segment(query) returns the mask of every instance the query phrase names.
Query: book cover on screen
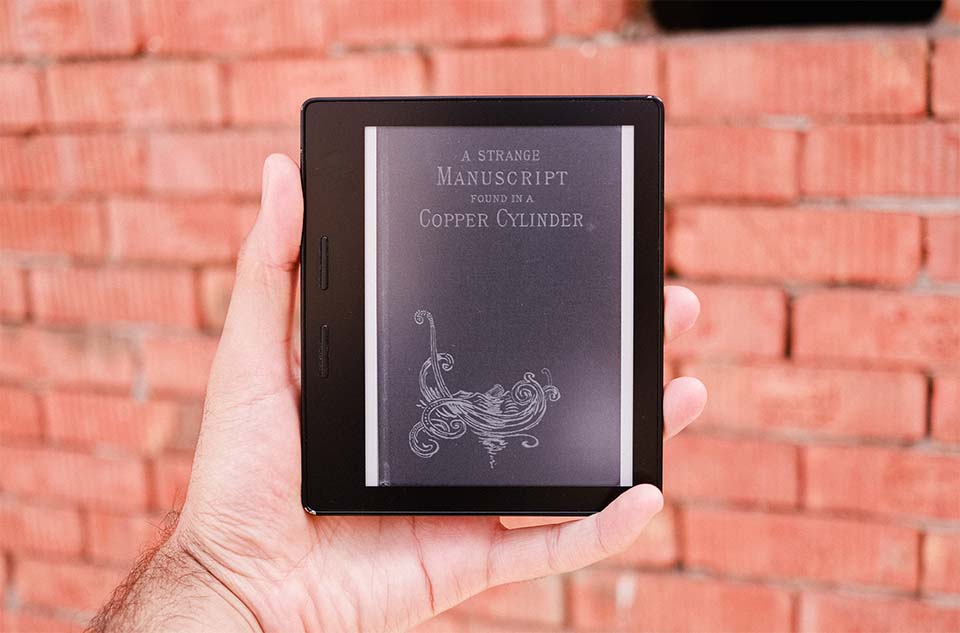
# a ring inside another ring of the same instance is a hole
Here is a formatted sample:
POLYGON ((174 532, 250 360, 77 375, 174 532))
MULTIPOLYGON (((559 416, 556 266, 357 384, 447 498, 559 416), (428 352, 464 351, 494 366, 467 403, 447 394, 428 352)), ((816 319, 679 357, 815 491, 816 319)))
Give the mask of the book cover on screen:
POLYGON ((367 485, 412 486, 608 486, 621 484, 621 456, 631 453, 624 436, 621 336, 621 323, 624 199, 623 150, 627 138, 621 126, 536 127, 379 127, 366 129, 367 299, 365 319, 376 324, 375 337, 368 342, 368 409, 367 473, 367 485))

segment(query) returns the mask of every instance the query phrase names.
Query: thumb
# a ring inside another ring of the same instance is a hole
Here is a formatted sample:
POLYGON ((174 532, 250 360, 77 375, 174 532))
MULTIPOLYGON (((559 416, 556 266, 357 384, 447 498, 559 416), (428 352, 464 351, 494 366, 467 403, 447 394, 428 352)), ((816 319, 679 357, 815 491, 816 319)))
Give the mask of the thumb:
POLYGON ((238 258, 236 280, 222 334, 210 376, 210 390, 219 393, 241 392, 245 399, 264 393, 273 393, 290 382, 289 346, 292 330, 291 316, 294 307, 303 217, 303 204, 299 169, 293 161, 284 155, 273 154, 266 159, 263 170, 261 207, 254 225, 244 242, 238 258))

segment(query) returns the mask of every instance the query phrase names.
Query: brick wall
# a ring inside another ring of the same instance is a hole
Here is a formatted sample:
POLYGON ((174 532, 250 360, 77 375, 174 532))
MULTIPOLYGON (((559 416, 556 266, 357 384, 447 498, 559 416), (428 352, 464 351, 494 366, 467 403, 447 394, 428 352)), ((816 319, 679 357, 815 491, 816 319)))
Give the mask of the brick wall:
POLYGON ((169 508, 182 499, 200 416, 205 377, 231 289, 233 259, 256 210, 260 163, 268 151, 296 152, 299 103, 307 96, 334 95, 532 93, 656 93, 667 107, 668 271, 701 294, 704 316, 695 331, 670 348, 667 372, 701 375, 712 393, 703 421, 665 449, 668 507, 631 551, 583 572, 490 591, 422 628, 426 631, 693 630, 960 630, 960 2, 949 0, 940 21, 930 27, 793 30, 664 35, 646 18, 643 6, 615 0, 330 1, 0 0, 0 629, 71 630, 104 599, 169 508))

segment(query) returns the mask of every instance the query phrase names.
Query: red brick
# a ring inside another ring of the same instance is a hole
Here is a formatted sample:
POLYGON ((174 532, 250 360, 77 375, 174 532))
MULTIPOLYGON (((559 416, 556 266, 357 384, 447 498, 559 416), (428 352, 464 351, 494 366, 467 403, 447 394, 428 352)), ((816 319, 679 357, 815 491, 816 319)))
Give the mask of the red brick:
POLYGON ((935 440, 960 443, 960 376, 938 376, 934 379, 933 388, 931 425, 931 433, 935 440))
POLYGON ((919 366, 960 365, 960 297, 928 294, 902 294, 890 292, 859 290, 809 292, 794 301, 793 354, 799 358, 827 358, 884 362, 919 366))
POLYGON ((238 62, 228 67, 228 94, 231 121, 236 124, 265 124, 294 125, 299 115, 300 106, 307 97, 337 96, 385 96, 422 94, 425 89, 425 70, 421 56, 409 53, 384 54, 375 53, 332 58, 305 60, 259 60, 238 62))
POLYGON ((224 268, 203 269, 200 279, 200 299, 203 324, 208 328, 219 329, 223 326, 226 316, 235 280, 235 273, 233 269, 224 268))
POLYGON ((790 626, 791 602, 788 592, 761 586, 676 575, 605 571, 585 571, 572 576, 569 597, 570 620, 574 627, 592 630, 667 631, 714 631, 763 632, 788 630, 790 626))
MULTIPOLYGON (((679 557, 678 546, 676 509, 670 507, 666 507, 655 516, 644 529, 639 539, 627 550, 608 559, 606 563, 613 566, 626 566, 634 568, 663 568, 670 567, 676 564, 679 557)), ((672 489, 669 494, 674 495, 672 489)))
POLYGON ((697 293, 701 306, 700 316, 693 329, 669 344, 666 349, 670 356, 675 358, 698 357, 781 357, 785 349, 787 308, 785 295, 779 288, 750 286, 691 284, 682 279, 681 283, 697 293))
POLYGON ((799 621, 799 630, 805 633, 819 633, 825 631, 840 631, 880 633, 902 633, 910 631, 941 632, 946 633, 960 630, 960 609, 953 607, 942 607, 913 600, 892 597, 874 596, 861 596, 820 593, 802 593, 799 621))
POLYGON ((48 613, 41 613, 32 609, 19 608, 15 611, 0 612, 0 625, 4 631, 15 632, 71 633, 83 633, 86 629, 86 622, 84 618, 67 615, 61 615, 53 616, 48 613))
POLYGON ((99 205, 91 203, 54 202, 50 203, 5 201, 0 203, 0 251, 36 254, 63 254, 84 257, 95 257, 101 255, 105 249, 99 205))
POLYGON ((926 264, 928 275, 933 279, 940 281, 960 281, 960 216, 937 216, 926 218, 926 247, 927 259, 926 264))
POLYGON ((552 0, 553 29, 559 34, 584 35, 589 36, 599 32, 620 30, 630 18, 630 3, 626 0, 552 0))
POLYGON ((710 399, 697 427, 715 427, 790 435, 811 434, 815 436, 920 439, 925 432, 927 385, 923 375, 904 372, 815 368, 779 364, 775 365, 703 365, 684 367, 684 371, 698 377, 709 386, 710 399))
POLYGON ((13 148, 6 170, 8 174, 6 178, 0 178, 0 183, 6 179, 8 189, 45 191, 57 194, 68 192, 86 192, 84 193, 134 191, 143 189, 145 152, 142 138, 128 134, 93 133, 30 136, 21 140, 20 145, 13 148))
POLYGON ((9 438, 38 438, 42 432, 40 407, 36 394, 26 390, 0 385, 0 409, 3 413, 0 417, 0 437, 9 438))
POLYGON ((56 65, 47 70, 46 79, 50 122, 55 125, 74 126, 104 125, 108 126, 145 127, 164 125, 218 124, 222 118, 218 68, 214 63, 203 61, 107 61, 56 65))
POLYGON ((18 597, 26 604, 37 606, 93 612, 107 600, 114 589, 125 576, 125 571, 81 563, 55 562, 41 560, 17 559, 15 579, 18 597))
POLYGON ((750 502, 793 507, 798 501, 798 450, 789 444, 745 439, 726 439, 687 432, 671 439, 664 447, 664 490, 673 499, 717 499, 735 502, 750 502), (762 471, 763 477, 757 476, 762 471))
POLYGON ((960 124, 934 123, 893 124, 833 126, 814 127, 807 135, 803 154, 802 189, 805 194, 816 196, 923 195, 948 195, 960 193, 960 124))
POLYGON ((152 473, 152 496, 151 507, 158 510, 167 511, 180 508, 185 500, 190 480, 192 464, 192 455, 171 455, 162 456, 154 462, 152 473))
POLYGON ((147 548, 153 545, 159 534, 159 528, 163 522, 158 517, 139 514, 123 514, 112 512, 101 512, 95 511, 87 513, 85 523, 88 540, 88 552, 91 558, 97 561, 129 565, 147 548))
POLYGON ((951 593, 960 594, 960 531, 930 531, 925 535, 923 551, 923 591, 931 593, 951 593))
POLYGON ((150 138, 147 166, 149 187, 157 192, 195 194, 259 194, 263 161, 270 153, 279 152, 295 158, 299 153, 298 134, 291 130, 286 132, 264 131, 241 132, 237 131, 185 132, 157 134, 150 138))
POLYGON ((145 322, 190 327, 197 323, 197 311, 192 273, 184 270, 140 269, 41 269, 33 272, 30 279, 32 304, 38 320, 54 323, 110 323, 145 322))
POLYGON ((16 268, 2 267, 0 271, 0 321, 19 321, 24 319, 27 313, 26 292, 24 273, 16 268))
POLYGON ((0 64, 0 85, 4 86, 0 94, 0 130, 15 131, 23 131, 32 129, 39 125, 43 115, 40 97, 38 73, 32 67, 25 64, 0 64))
POLYGON ((72 555, 79 555, 83 545, 83 536, 80 515, 76 510, 24 501, 17 501, 7 498, 0 498, 0 539, 5 549, 47 554, 72 555))
POLYGON ((943 0, 943 6, 939 15, 940 22, 950 24, 960 24, 960 0, 943 0))
POLYGON ((463 603, 457 610, 459 614, 495 620, 507 620, 511 622, 544 625, 562 625, 564 618, 564 600, 562 579, 557 576, 549 576, 538 580, 502 585, 487 590, 463 603))
POLYGON ((685 207, 671 211, 669 236, 672 268, 681 275, 698 277, 830 282, 903 284, 910 283, 919 271, 921 258, 921 220, 916 215, 838 210, 723 207, 685 207))
POLYGON ((804 578, 817 581, 886 586, 910 590, 917 586, 919 534, 910 528, 851 520, 812 517, 795 514, 772 514, 759 512, 688 508, 683 521, 684 531, 685 561, 690 567, 707 569, 714 572, 768 578, 804 578))
POLYGON ((159 201, 122 199, 110 201, 108 212, 112 241, 111 252, 115 257, 126 260, 203 263, 214 262, 228 262, 235 259, 242 241, 255 219, 257 208, 254 204, 221 202, 159 201))
POLYGON ((16 25, 14 40, 16 48, 19 52, 30 55, 53 56, 85 56, 113 54, 127 54, 135 52, 139 44, 139 37, 134 19, 132 3, 109 0, 24 0, 10 4, 12 24, 16 25))
POLYGON ((960 65, 960 37, 937 39, 934 45, 934 54, 932 60, 932 106, 934 113, 938 116, 960 116, 960 85, 956 80, 956 70, 960 65))
POLYGON ((204 395, 210 368, 218 343, 217 337, 197 335, 195 336, 152 336, 145 339, 143 343, 144 375, 148 387, 153 394, 173 393, 199 397, 204 395))
POLYGON ((923 115, 926 110, 925 72, 927 45, 923 37, 868 38, 864 37, 787 37, 759 39, 707 37, 685 40, 669 45, 665 51, 670 105, 667 111, 671 117, 689 119, 765 115, 857 116, 868 115, 923 115))
POLYGON ((86 447, 106 446, 117 447, 136 453, 156 454, 169 446, 178 430, 180 411, 177 404, 169 402, 136 402, 124 396, 69 392, 51 392, 44 397, 44 405, 47 433, 52 441, 86 447))
POLYGON ((960 497, 957 493, 957 484, 960 480, 960 455, 881 447, 810 446, 806 448, 805 484, 806 498, 809 507, 818 509, 849 510, 885 515, 941 518, 955 520, 960 518, 960 497))
POLYGON ((441 50, 432 54, 433 94, 501 95, 522 94, 654 94, 658 93, 656 49, 649 45, 607 46, 583 45, 578 47, 552 48, 493 48, 489 49, 441 50), (563 72, 544 72, 545 68, 562 68, 563 72))
POLYGON ((337 41, 352 45, 405 43, 468 43, 542 40, 548 35, 549 18, 544 2, 511 2, 507 0, 461 0, 457 2, 433 2, 429 0, 387 0, 380 2, 355 2, 351 0, 335 0, 330 6, 334 36, 337 41))
POLYGON ((797 170, 798 138, 795 132, 775 129, 704 126, 677 127, 668 125, 665 137, 665 194, 670 200, 711 198, 750 199, 766 201, 782 201, 794 198, 798 195, 797 170))
POLYGON ((90 503, 99 507, 142 508, 146 504, 147 486, 144 465, 135 459, 101 457, 51 448, 32 448, 0 446, 0 476, 5 490, 34 497, 90 503))
POLYGON ((238 0, 228 3, 206 2, 195 3, 178 0, 151 0, 140 4, 148 50, 159 53, 199 53, 217 55, 244 55, 277 51, 321 50, 327 44, 326 29, 324 22, 325 9, 311 0, 238 0))
POLYGON ((130 387, 134 376, 134 364, 131 347, 127 341, 106 335, 90 333, 82 334, 52 332, 31 328, 0 327, 0 349, 4 350, 0 357, 0 376, 24 380, 47 380, 60 384, 130 387))

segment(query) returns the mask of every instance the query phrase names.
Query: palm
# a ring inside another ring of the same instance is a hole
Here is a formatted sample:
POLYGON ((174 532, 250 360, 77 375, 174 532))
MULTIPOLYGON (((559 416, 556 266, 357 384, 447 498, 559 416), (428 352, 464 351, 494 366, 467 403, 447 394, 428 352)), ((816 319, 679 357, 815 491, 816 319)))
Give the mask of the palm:
MULTIPOLYGON (((234 295, 208 385, 205 413, 189 491, 178 531, 194 556, 251 609, 264 629, 399 630, 417 623, 490 586, 578 568, 628 546, 663 502, 657 490, 640 485, 625 493, 601 513, 575 522, 507 531, 496 517, 312 517, 302 510, 300 500, 299 423, 300 369, 295 297, 302 202, 297 169, 288 159, 272 158, 274 171, 261 213, 242 253, 234 295)), ((664 412, 667 436, 679 430, 699 414, 706 393, 694 379, 676 379, 664 391, 664 412)), ((692 326, 699 306, 690 291, 670 288, 666 302, 667 337, 692 326)))

